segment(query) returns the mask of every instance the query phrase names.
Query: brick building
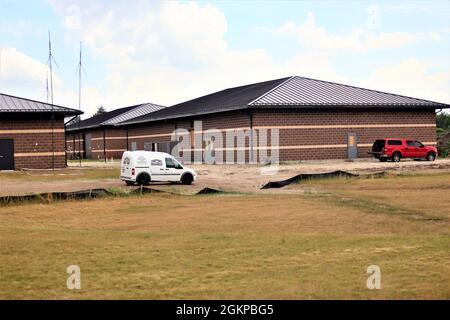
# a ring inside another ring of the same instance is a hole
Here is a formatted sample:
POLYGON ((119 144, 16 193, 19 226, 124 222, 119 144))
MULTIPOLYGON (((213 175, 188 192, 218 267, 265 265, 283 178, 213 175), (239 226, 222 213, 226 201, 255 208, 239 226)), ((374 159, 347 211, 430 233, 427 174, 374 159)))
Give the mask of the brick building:
POLYGON ((375 139, 387 137, 405 137, 420 140, 426 144, 436 145, 435 109, 449 108, 449 105, 441 103, 302 77, 290 77, 227 89, 188 101, 145 115, 117 123, 115 127, 126 131, 127 139, 126 149, 170 151, 176 156, 183 156, 189 150, 192 158, 205 160, 205 152, 211 144, 205 136, 214 136, 214 157, 234 163, 238 158, 237 152, 244 151, 244 161, 263 161, 267 157, 277 156, 280 161, 319 159, 347 159, 349 147, 355 147, 356 157, 366 157, 375 139), (221 139, 226 140, 229 135, 234 145, 216 142, 221 139), (181 142, 190 142, 190 147, 180 147, 181 142), (214 132, 223 134, 223 139, 215 137, 214 132), (243 144, 238 144, 239 138, 243 138, 243 144))
POLYGON ((77 122, 73 121, 66 128, 66 147, 69 159, 77 159, 81 154, 82 158, 93 159, 120 158, 122 154, 127 148, 127 129, 122 127, 116 127, 121 122, 152 113, 164 107, 150 103, 146 103, 118 109, 77 122))
MULTIPOLYGON (((355 137, 358 157, 368 157, 368 152, 375 139, 386 137, 407 137, 420 140, 427 144, 436 144, 435 109, 449 108, 449 105, 435 102, 302 77, 290 77, 243 86, 228 89, 175 105, 160 111, 124 122, 118 125, 127 128, 130 143, 135 143, 138 149, 144 149, 144 144, 155 144, 170 141, 173 130, 185 127, 191 136, 190 140, 195 141, 197 134, 213 129, 226 133, 242 130, 247 132, 244 146, 218 148, 216 152, 223 152, 223 160, 227 151, 246 150, 245 160, 259 160, 259 152, 265 148, 269 157, 275 149, 281 161, 317 159, 338 159, 347 158, 349 134, 355 137), (278 147, 271 148, 270 134, 275 128, 279 132, 278 147), (196 121, 201 121, 202 128, 196 132, 194 126, 196 121), (259 133, 267 130, 267 144, 263 141, 265 137, 259 133)), ((198 143, 192 149, 200 151, 205 149, 205 143, 200 147, 198 143)))
POLYGON ((75 116, 81 114, 80 111, 50 104, 3 94, 0 94, 0 170, 29 169, 41 169, 62 168, 66 166, 65 140, 65 128, 64 121, 65 117, 75 116))

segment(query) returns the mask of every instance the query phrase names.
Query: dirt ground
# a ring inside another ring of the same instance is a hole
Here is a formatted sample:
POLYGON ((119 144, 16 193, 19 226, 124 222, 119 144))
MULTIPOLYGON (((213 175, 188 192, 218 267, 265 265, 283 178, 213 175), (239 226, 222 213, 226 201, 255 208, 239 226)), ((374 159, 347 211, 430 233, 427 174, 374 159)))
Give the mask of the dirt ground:
MULTIPOLYGON (((300 192, 289 188, 261 190, 262 186, 268 182, 283 180, 302 173, 326 172, 341 170, 357 173, 365 173, 385 171, 394 172, 402 172, 419 171, 435 169, 450 169, 450 159, 439 159, 433 162, 405 160, 399 163, 381 163, 372 159, 363 159, 351 162, 341 160, 327 161, 310 161, 286 164, 282 164, 277 167, 254 165, 191 165, 198 173, 198 179, 192 186, 185 186, 177 184, 152 184, 153 188, 184 194, 193 194, 206 187, 217 189, 224 191, 255 193, 285 193, 300 192)), ((15 172, 0 172, 0 196, 65 191, 73 191, 100 188, 127 188, 123 182, 118 179, 120 162, 83 162, 80 169, 78 162, 70 162, 68 168, 52 172, 43 170, 15 172)))

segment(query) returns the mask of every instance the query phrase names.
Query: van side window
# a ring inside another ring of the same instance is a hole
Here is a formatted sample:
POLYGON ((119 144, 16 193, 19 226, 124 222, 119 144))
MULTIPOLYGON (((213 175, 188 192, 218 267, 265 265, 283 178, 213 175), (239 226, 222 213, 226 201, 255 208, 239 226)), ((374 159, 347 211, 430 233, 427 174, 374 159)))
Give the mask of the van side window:
POLYGON ((167 168, 174 168, 176 167, 175 164, 171 158, 165 158, 166 169, 167 168))
POLYGON ((414 141, 407 141, 407 146, 411 146, 412 147, 416 146, 414 141))
POLYGON ((183 167, 175 160, 171 158, 165 158, 166 168, 172 168, 179 169, 183 169, 183 167))
POLYGON ((401 140, 389 140, 388 143, 388 145, 402 145, 402 144, 401 140))
POLYGON ((155 160, 151 160, 151 165, 154 166, 162 166, 162 161, 158 159, 153 159, 155 160))

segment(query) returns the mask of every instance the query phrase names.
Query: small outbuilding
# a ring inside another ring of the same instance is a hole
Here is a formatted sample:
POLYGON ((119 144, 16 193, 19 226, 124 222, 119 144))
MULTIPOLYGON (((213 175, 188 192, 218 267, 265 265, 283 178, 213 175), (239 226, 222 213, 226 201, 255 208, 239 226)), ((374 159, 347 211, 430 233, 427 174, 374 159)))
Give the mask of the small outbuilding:
POLYGON ((82 112, 78 110, 10 95, 0 93, 0 170, 35 169, 43 169, 64 168, 66 164, 65 139, 65 118, 72 117, 82 114, 82 112))

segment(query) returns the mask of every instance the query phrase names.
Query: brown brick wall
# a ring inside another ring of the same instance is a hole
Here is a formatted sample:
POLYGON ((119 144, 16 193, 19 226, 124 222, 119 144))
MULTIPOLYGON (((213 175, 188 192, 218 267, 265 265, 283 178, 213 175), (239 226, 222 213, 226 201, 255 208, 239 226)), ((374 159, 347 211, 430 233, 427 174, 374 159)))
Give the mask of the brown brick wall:
MULTIPOLYGON (((279 151, 280 161, 304 160, 313 159, 341 159, 347 157, 347 151, 345 146, 348 132, 353 131, 357 133, 358 151, 358 157, 368 157, 369 146, 361 146, 361 144, 371 145, 375 139, 389 137, 406 137, 420 140, 424 142, 436 142, 435 123, 435 111, 402 111, 398 110, 388 111, 366 110, 351 111, 319 110, 315 111, 299 110, 253 110, 253 128, 270 127, 279 127, 281 151, 279 151), (306 146, 315 146, 317 145, 330 145, 324 148, 303 149, 306 146), (326 128, 322 126, 347 126, 344 128, 326 128), (283 127, 301 126, 303 128, 283 128, 283 127), (425 127, 416 126, 421 124, 429 125, 425 127), (373 127, 357 127, 367 125, 373 127), (405 127, 395 127, 400 124, 405 127), (340 145, 340 147, 333 147, 332 145, 340 145)), ((188 120, 176 120, 142 124, 128 127, 128 149, 132 148, 132 143, 136 142, 138 150, 144 150, 144 143, 170 141, 170 134, 177 128, 190 129, 194 121, 202 121, 202 130, 214 129, 245 128, 250 127, 250 118, 248 114, 240 111, 220 114, 208 115, 192 118, 188 120)), ((127 149, 125 129, 107 129, 106 137, 124 136, 123 140, 107 140, 107 149, 127 149)), ((93 138, 101 138, 92 142, 93 150, 99 150, 102 152, 93 153, 94 158, 98 156, 103 157, 103 134, 101 130, 91 131, 93 138)), ((108 157, 120 157, 122 152, 107 152, 108 157)), ((246 151, 246 162, 250 156, 246 151)), ((249 147, 247 138, 245 146, 249 147)), ((71 138, 68 134, 68 145, 71 138)))
MULTIPOLYGON (((91 134, 91 147, 92 159, 98 159, 103 160, 105 156, 103 133, 103 129, 95 129, 93 130, 82 130, 80 135, 76 132, 67 134, 67 151, 70 158, 73 158, 73 153, 77 154, 79 149, 78 140, 81 135, 81 149, 84 157, 85 148, 84 144, 85 134, 91 134)), ((126 129, 117 128, 105 128, 106 152, 106 156, 108 159, 112 158, 116 159, 121 157, 124 149, 126 151, 126 129)))
MULTIPOLYGON (((106 137, 123 136, 123 140, 106 139, 107 149, 126 149, 131 150, 133 143, 136 143, 137 150, 143 150, 146 143, 152 143, 167 142, 171 141, 171 133, 177 128, 189 130, 193 125, 194 121, 202 121, 202 130, 215 129, 224 129, 238 127, 249 127, 250 124, 248 114, 239 112, 237 113, 232 113, 216 115, 208 115, 188 120, 173 120, 169 122, 148 123, 140 125, 128 126, 128 147, 126 144, 126 129, 112 129, 106 131, 106 137)), ((92 146, 93 150, 103 151, 103 139, 92 141, 92 146)), ((93 138, 102 138, 103 134, 101 130, 96 131, 89 131, 93 138)), ((109 158, 112 154, 115 158, 121 157, 122 152, 107 152, 109 158)), ((68 133, 68 146, 73 148, 73 136, 68 133)), ((98 157, 103 158, 103 152, 98 153, 94 152, 92 157, 98 157)), ((76 151, 79 148, 75 146, 76 151)))
MULTIPOLYGON (((435 117, 435 110, 427 111, 377 111, 373 110, 351 111, 329 111, 325 110, 311 111, 268 110, 263 112, 258 110, 254 113, 253 122, 253 127, 261 127, 272 126, 276 127, 291 126, 322 126, 345 125, 349 128, 313 128, 291 129, 280 129, 280 146, 289 146, 322 145, 346 144, 347 134, 350 130, 356 132, 358 144, 372 144, 376 139, 381 138, 407 137, 425 142, 436 142, 435 117), (420 124, 427 124, 432 126, 424 127, 397 127, 393 125, 417 125, 420 124), (358 125, 384 125, 387 127, 377 127, 359 128, 358 125)), ((318 148, 310 149, 283 149, 279 151, 281 161, 317 159, 339 159, 348 157, 346 148, 336 148, 328 147, 323 149, 318 148)), ((358 157, 370 157, 367 153, 371 148, 367 146, 358 146, 358 157)))
POLYGON ((54 164, 55 168, 63 168, 66 166, 65 153, 64 155, 65 147, 64 120, 62 117, 55 117, 53 124, 53 129, 60 132, 54 132, 53 136, 54 146, 54 151, 52 147, 52 132, 47 132, 43 133, 38 130, 43 130, 50 131, 52 128, 52 123, 48 115, 34 115, 24 114, 14 115, 2 115, 0 122, 0 139, 14 139, 14 151, 15 155, 14 159, 15 165, 15 169, 48 169, 52 168, 52 156, 53 150, 56 154, 54 160, 54 164), (32 153, 42 154, 34 157, 32 153), (31 131, 25 133, 24 130, 31 131), (48 155, 42 155, 43 152, 48 155))

